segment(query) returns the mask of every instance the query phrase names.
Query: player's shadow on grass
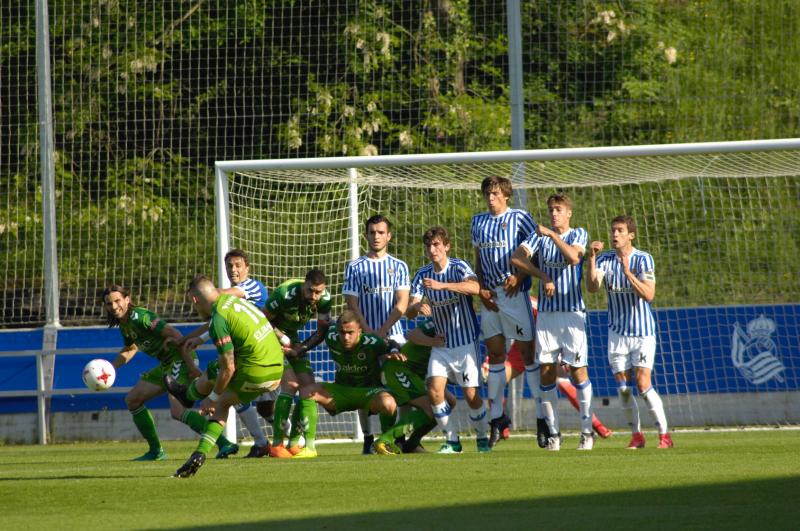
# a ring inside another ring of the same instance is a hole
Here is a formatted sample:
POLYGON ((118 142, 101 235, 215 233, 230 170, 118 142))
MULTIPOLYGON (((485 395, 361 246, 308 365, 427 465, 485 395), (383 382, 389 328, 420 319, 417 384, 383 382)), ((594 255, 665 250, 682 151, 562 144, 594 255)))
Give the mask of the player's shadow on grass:
MULTIPOLYGON (((223 527, 228 531, 243 531, 252 529, 309 530, 342 530, 365 529, 398 530, 456 529, 460 531, 474 529, 493 531, 509 529, 532 530, 584 529, 631 530, 652 529, 796 529, 797 505, 800 500, 800 476, 775 479, 722 483, 689 487, 636 490, 635 479, 616 492, 550 497, 544 495, 501 502, 490 502, 447 506, 447 486, 442 484, 441 507, 417 508, 406 510, 352 513, 347 515, 237 523, 238 511, 247 514, 246 508, 229 507, 230 521, 223 527)), ((172 529, 203 530, 221 529, 219 525, 206 526, 199 525, 172 529)), ((404 489, 400 484, 394 494, 378 487, 375 496, 396 495, 404 489)), ((279 495, 275 503, 292 503, 279 495)), ((476 497, 481 497, 481 486, 476 485, 476 497)))
POLYGON ((166 476, 162 473, 160 474, 153 474, 149 475, 137 474, 95 475, 58 475, 36 476, 12 477, 0 477, 0 482, 18 482, 31 481, 54 480, 97 480, 120 479, 140 479, 144 477, 152 477, 161 478, 166 476))

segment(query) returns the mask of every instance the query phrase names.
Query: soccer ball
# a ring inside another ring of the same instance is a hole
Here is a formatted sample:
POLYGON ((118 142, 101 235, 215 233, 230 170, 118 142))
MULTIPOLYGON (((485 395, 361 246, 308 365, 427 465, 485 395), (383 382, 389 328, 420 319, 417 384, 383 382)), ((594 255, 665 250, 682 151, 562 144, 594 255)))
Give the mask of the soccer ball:
POLYGON ((87 363, 83 370, 82 378, 85 384, 88 388, 94 391, 101 391, 106 390, 112 386, 115 380, 115 370, 112 364, 108 361, 104 359, 94 359, 87 363))

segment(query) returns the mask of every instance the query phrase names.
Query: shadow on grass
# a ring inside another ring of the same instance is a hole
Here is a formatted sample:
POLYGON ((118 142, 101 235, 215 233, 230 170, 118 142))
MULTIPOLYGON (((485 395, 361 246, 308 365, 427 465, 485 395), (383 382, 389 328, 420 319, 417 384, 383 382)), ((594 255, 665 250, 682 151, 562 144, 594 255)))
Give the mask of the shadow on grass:
MULTIPOLYGON (((627 489, 599 494, 578 494, 571 496, 521 498, 502 502, 478 502, 471 504, 447 505, 447 486, 442 484, 441 506, 403 510, 353 513, 345 515, 300 517, 296 519, 264 520, 246 523, 236 521, 247 515, 247 505, 228 505, 220 510, 230 511, 230 521, 223 527, 228 531, 243 531, 252 529, 309 530, 367 529, 410 530, 435 529, 480 529, 491 531, 510 529, 545 529, 549 531, 561 529, 637 529, 796 529, 800 496, 800 476, 774 479, 711 484, 701 486, 636 490, 634 477, 627 489)), ((178 527, 173 529, 209 530, 221 528, 218 524, 205 526, 199 521, 196 526, 178 527)), ((376 488, 376 496, 393 495, 391 490, 376 488)), ((414 488, 411 483, 395 485, 395 489, 414 488)), ((476 486, 476 498, 480 498, 480 486, 476 486)), ((276 499, 276 503, 286 503, 285 498, 276 499)))

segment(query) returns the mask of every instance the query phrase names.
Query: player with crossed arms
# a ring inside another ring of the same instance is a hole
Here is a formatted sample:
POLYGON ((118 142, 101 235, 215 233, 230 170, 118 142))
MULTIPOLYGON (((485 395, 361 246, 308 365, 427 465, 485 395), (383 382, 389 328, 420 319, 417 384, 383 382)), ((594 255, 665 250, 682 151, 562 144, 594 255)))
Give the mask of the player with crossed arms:
MULTIPOLYGON (((399 321, 406 311, 408 305, 409 283, 409 271, 406 263, 388 254, 388 245, 392 237, 390 220, 379 214, 370 217, 365 224, 366 237, 369 250, 366 254, 351 262, 347 267, 342 291, 347 307, 355 313, 364 332, 376 334, 385 340, 393 340, 400 346, 405 342, 403 331, 399 321)), ((363 454, 373 453, 373 443, 374 439, 367 414, 359 410, 359 418, 364 435, 363 454)))
POLYGON ((549 451, 560 451, 561 440, 556 389, 557 370, 560 363, 568 365, 579 396, 581 423, 581 436, 578 450, 592 450, 594 443, 592 428, 592 384, 588 377, 588 349, 586 333, 586 310, 581 289, 582 263, 588 237, 586 229, 569 227, 573 211, 571 199, 564 194, 552 194, 547 200, 551 229, 539 224, 535 233, 529 236, 513 254, 512 263, 523 271, 539 278, 538 315, 536 326, 536 351, 540 366, 541 382, 540 386, 542 407, 550 433, 546 446, 549 451), (536 267, 529 261, 532 256, 536 256, 536 267))
POLYGON ((470 410, 469 419, 477 434, 477 452, 491 452, 487 434, 488 426, 487 412, 483 400, 478 391, 480 383, 478 365, 478 324, 472 303, 472 296, 478 294, 480 287, 477 277, 467 262, 456 258, 449 258, 450 240, 447 231, 442 227, 432 227, 424 233, 423 240, 426 254, 431 262, 417 271, 412 282, 412 299, 408 314, 411 319, 419 314, 432 316, 437 334, 444 337, 446 345, 432 348, 428 368, 428 393, 432 407, 433 416, 446 435, 446 440, 437 453, 448 454, 462 453, 462 446, 450 418, 452 407, 446 400, 445 391, 449 379, 461 387, 470 410))
POLYGON ((618 216, 611 221, 611 239, 613 250, 601 253, 604 246, 602 241, 591 242, 588 258, 587 291, 594 293, 604 284, 607 292, 609 337, 608 342, 608 359, 617 384, 624 414, 633 434, 628 449, 636 449, 645 447, 645 438, 641 431, 638 407, 630 386, 634 378, 640 395, 648 406, 659 430, 659 448, 672 448, 673 444, 668 428, 662 400, 652 385, 651 379, 656 350, 656 327, 650 303, 655 299, 656 285, 653 259, 650 254, 633 247, 633 242, 636 236, 636 224, 631 216, 618 216))

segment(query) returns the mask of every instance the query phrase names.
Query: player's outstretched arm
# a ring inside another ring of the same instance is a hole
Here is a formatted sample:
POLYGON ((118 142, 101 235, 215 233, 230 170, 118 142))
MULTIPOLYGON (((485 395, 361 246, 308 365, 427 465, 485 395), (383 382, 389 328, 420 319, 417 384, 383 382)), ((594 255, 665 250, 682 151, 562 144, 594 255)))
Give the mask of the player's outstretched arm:
POLYGON ((434 347, 442 347, 446 345, 445 337, 440 335, 434 336, 428 336, 419 328, 415 328, 410 330, 406 333, 406 337, 410 342, 421 346, 434 347))
POLYGON ((317 327, 314 333, 299 345, 293 349, 294 356, 301 357, 318 345, 324 340, 326 336, 331 323, 330 321, 317 319, 317 327))
POLYGON ((129 362, 134 356, 138 351, 138 347, 134 344, 123 348, 112 362, 115 369, 118 369, 129 362))
POLYGON ((479 280, 475 277, 469 277, 460 282, 452 282, 450 283, 440 282, 430 278, 426 278, 422 281, 425 288, 435 290, 448 290, 457 293, 470 296, 479 294, 481 290, 479 280))

